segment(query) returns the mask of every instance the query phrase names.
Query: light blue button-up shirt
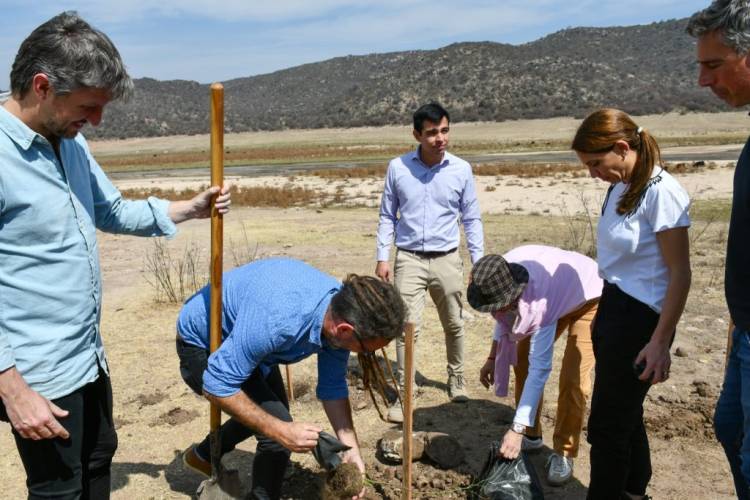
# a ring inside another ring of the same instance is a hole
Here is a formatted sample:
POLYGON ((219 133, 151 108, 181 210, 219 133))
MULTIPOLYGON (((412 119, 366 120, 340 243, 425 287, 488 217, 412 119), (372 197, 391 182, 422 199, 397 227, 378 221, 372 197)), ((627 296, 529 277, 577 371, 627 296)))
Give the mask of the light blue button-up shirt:
POLYGON ((54 399, 69 394, 98 377, 98 364, 107 370, 99 324, 101 309, 101 285, 96 230, 139 235, 173 235, 177 229, 167 214, 168 202, 154 198, 144 201, 126 201, 111 183, 91 155, 85 140, 81 135, 59 141, 59 160, 51 144, 0 105, 0 371, 15 366, 31 388, 47 398, 54 399))
POLYGON ((381 203, 379 224, 377 234, 377 261, 388 261, 395 228, 395 245, 406 250, 423 252, 451 250, 458 247, 460 240, 459 222, 463 223, 469 252, 473 264, 483 256, 483 231, 479 206, 471 167, 466 161, 446 152, 442 162, 432 167, 427 166, 421 161, 418 149, 392 160, 388 167, 381 203))
MULTIPOLYGON (((228 397, 238 392, 241 386, 257 367, 267 376, 273 366, 297 362, 317 352, 318 379, 316 393, 320 400, 345 399, 348 395, 346 374, 349 351, 332 347, 321 334, 324 316, 332 298, 341 288, 342 283, 301 261, 285 258, 273 258, 256 261, 224 273, 222 281, 222 346, 208 358, 208 366, 203 375, 203 387, 206 392, 219 397, 228 397)), ((187 300, 177 320, 177 329, 180 336, 186 343, 206 349, 209 345, 209 331, 210 287, 207 286, 187 300)))

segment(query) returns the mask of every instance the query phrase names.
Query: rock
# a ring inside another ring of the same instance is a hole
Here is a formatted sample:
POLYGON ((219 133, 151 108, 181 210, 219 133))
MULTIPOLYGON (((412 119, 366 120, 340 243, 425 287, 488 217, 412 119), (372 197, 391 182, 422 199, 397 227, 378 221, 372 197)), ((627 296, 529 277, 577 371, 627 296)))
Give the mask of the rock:
POLYGON ((431 484, 433 488, 441 490, 445 488, 445 484, 444 481, 438 478, 433 478, 431 482, 431 484))
POLYGON ((368 400, 366 399, 362 399, 355 404, 354 409, 356 411, 360 411, 368 407, 368 400))
POLYGON ((457 466, 464 461, 465 453, 460 443, 456 439, 445 433, 433 432, 427 433, 424 449, 424 453, 440 467, 445 469, 449 469, 457 466))
MULTIPOLYGON (((386 432, 378 442, 378 448, 383 458, 389 461, 398 463, 402 461, 402 449, 403 443, 402 432, 394 429, 386 432)), ((412 434, 412 462, 421 459, 424 453, 425 447, 425 433, 421 432, 416 432, 412 434)))
POLYGON ((713 394, 713 390, 707 382, 700 380, 693 381, 693 385, 697 394, 702 397, 711 397, 713 394))
POLYGON ((677 347, 674 352, 674 355, 678 357, 688 357, 689 353, 687 349, 682 347, 677 347))

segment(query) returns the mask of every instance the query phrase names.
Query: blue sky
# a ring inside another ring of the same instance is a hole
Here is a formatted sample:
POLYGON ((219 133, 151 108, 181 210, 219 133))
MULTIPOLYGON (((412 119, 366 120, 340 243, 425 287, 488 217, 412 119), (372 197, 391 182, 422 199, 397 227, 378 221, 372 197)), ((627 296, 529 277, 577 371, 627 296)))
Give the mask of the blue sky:
POLYGON ((0 0, 0 89, 7 89, 9 72, 19 44, 35 27, 62 10, 76 10, 91 23, 108 34, 118 47, 132 76, 194 80, 204 83, 266 73, 293 66, 340 56, 418 49, 432 49, 462 41, 493 41, 516 44, 527 42, 567 27, 629 25, 685 17, 708 5, 709 0, 455 0, 358 0, 213 0, 162 0, 157 2, 140 0, 94 1, 0 0))

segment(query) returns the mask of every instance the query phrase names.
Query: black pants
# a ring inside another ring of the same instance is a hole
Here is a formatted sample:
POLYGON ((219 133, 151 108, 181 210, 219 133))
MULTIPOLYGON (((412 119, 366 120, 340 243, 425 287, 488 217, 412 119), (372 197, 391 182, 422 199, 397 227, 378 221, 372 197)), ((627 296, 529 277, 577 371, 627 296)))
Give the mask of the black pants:
MULTIPOLYGON (((230 418, 222 424, 220 431, 221 455, 234 449, 238 444, 251 436, 255 435, 257 440, 256 456, 253 462, 251 498, 261 500, 280 498, 283 478, 291 451, 274 441, 246 427, 234 419, 230 418)), ((276 365, 267 376, 263 377, 260 370, 256 369, 241 387, 242 391, 256 404, 266 412, 283 421, 292 422, 283 381, 279 370, 276 365)), ((183 380, 198 394, 202 395, 202 377, 207 365, 209 352, 205 349, 188 344, 178 337, 176 342, 178 355, 180 359, 180 370, 183 380)), ((197 448, 199 454, 204 457, 210 457, 210 440, 208 434, 197 448)))
POLYGON ((643 420, 643 402, 651 384, 638 380, 633 367, 634 360, 643 347, 649 342, 660 316, 648 306, 626 294, 614 285, 605 283, 596 318, 592 338, 595 360, 595 379, 588 425, 588 441, 591 445, 590 454, 591 478, 587 498, 591 500, 605 500, 620 499, 623 491, 636 495, 644 495, 652 473, 648 440, 643 420))
MULTIPOLYGON (((41 499, 76 500, 107 500, 110 495, 110 467, 117 445, 117 438, 112 415, 112 391, 109 377, 100 369, 98 379, 68 395, 51 401, 69 413, 67 417, 58 419, 70 434, 69 439, 53 439, 35 440, 23 438, 13 429, 16 445, 27 475, 28 499, 33 500, 41 499)), ((0 418, 7 420, 4 408, 0 408, 0 418)))

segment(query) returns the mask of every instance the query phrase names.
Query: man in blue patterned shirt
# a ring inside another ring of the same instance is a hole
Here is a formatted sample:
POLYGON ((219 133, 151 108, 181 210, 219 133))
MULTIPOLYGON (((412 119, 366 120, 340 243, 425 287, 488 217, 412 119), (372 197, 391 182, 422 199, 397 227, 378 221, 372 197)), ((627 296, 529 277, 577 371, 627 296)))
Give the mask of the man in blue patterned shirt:
MULTIPOLYGON (((402 332, 405 319, 405 305, 393 286, 372 277, 351 275, 342 283, 301 261, 283 258, 274 258, 252 262, 224 274, 222 296, 222 346, 209 357, 209 318, 210 290, 208 286, 186 301, 177 321, 177 349, 182 377, 196 393, 204 395, 232 417, 222 425, 220 432, 221 454, 227 453, 243 440, 255 434, 258 442, 252 473, 252 498, 279 498, 285 469, 291 451, 304 452, 315 448, 321 427, 303 422, 293 422, 278 365, 294 363, 317 353, 318 376, 316 392, 340 441, 351 448, 343 456, 344 462, 354 463, 365 473, 353 425, 346 381, 348 352, 372 352, 384 346, 402 332)), ((211 473, 209 436, 182 456, 188 466, 206 475, 211 473)))
POLYGON ((132 93, 133 85, 111 40, 73 13, 65 12, 40 25, 22 43, 11 70, 11 94, 0 110, 0 419, 9 421, 27 474, 28 498, 109 498, 111 461, 118 443, 113 422, 111 384, 100 331, 101 283, 96 230, 144 236, 175 235, 177 222, 209 215, 211 197, 217 195, 217 206, 222 213, 228 211, 229 195, 215 186, 190 200, 170 203, 156 198, 140 201, 124 200, 97 164, 79 131, 87 123, 98 126, 106 103, 132 93))

